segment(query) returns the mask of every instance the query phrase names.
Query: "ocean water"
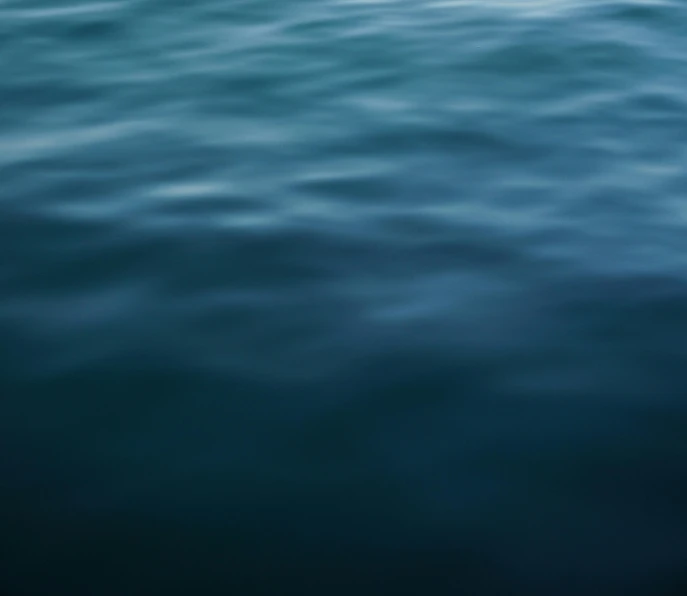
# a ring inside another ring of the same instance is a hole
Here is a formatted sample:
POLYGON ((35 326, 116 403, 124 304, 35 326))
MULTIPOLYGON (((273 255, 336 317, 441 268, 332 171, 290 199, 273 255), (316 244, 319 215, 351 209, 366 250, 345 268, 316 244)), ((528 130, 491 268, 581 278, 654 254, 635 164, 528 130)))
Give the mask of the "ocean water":
POLYGON ((1 0, 0 10, 0 590, 8 596, 254 595, 680 595, 687 591, 687 6, 682 0, 204 0, 186 3, 151 0, 1 0))

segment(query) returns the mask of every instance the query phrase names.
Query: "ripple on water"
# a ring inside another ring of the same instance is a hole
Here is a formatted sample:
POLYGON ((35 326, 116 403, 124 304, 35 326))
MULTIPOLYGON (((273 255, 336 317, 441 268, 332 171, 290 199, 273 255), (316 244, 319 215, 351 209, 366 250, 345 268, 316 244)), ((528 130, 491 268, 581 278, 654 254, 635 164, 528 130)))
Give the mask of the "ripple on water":
POLYGON ((684 580, 684 429, 687 220, 685 214, 684 4, 676 1, 506 0, 481 1, 213 0, 169 5, 154 0, 56 3, 0 1, 0 49, 7 58, 0 84, 0 434, 2 477, 8 480, 0 505, 13 513, 0 529, 14 544, 1 571, 15 593, 119 594, 160 592, 276 593, 307 578, 324 593, 429 593, 664 594, 684 580))

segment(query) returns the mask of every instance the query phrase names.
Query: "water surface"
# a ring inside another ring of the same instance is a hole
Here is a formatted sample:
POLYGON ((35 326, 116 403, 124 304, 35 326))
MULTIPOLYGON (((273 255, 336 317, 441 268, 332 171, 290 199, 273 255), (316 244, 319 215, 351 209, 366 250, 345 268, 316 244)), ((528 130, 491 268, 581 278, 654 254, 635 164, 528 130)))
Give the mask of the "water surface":
POLYGON ((682 594, 687 587, 687 372, 687 212, 685 208, 687 11, 679 0, 488 0, 246 0, 58 2, 0 1, 0 185, 0 458, 3 554, 0 575, 5 594, 100 596, 171 594, 682 594))

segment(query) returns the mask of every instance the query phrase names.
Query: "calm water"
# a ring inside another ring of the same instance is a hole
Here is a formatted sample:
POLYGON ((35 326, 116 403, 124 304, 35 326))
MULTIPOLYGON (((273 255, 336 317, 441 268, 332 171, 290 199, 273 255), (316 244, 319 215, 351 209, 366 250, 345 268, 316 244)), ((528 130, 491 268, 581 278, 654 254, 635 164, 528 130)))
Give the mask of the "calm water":
POLYGON ((0 449, 0 583, 4 594, 89 596, 212 595, 676 595, 687 593, 687 8, 682 0, 202 0, 187 3, 150 0, 2 0, 0 4, 0 449))

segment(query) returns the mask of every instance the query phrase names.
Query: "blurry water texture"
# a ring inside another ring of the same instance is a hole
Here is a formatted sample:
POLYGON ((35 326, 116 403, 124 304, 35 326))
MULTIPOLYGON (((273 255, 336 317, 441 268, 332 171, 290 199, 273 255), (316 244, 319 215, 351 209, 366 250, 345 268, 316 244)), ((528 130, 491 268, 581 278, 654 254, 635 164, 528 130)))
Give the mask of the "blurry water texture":
POLYGON ((0 5, 0 534, 0 590, 9 596, 282 595, 674 595, 687 593, 687 4, 680 0, 73 0, 1 0, 0 5))

